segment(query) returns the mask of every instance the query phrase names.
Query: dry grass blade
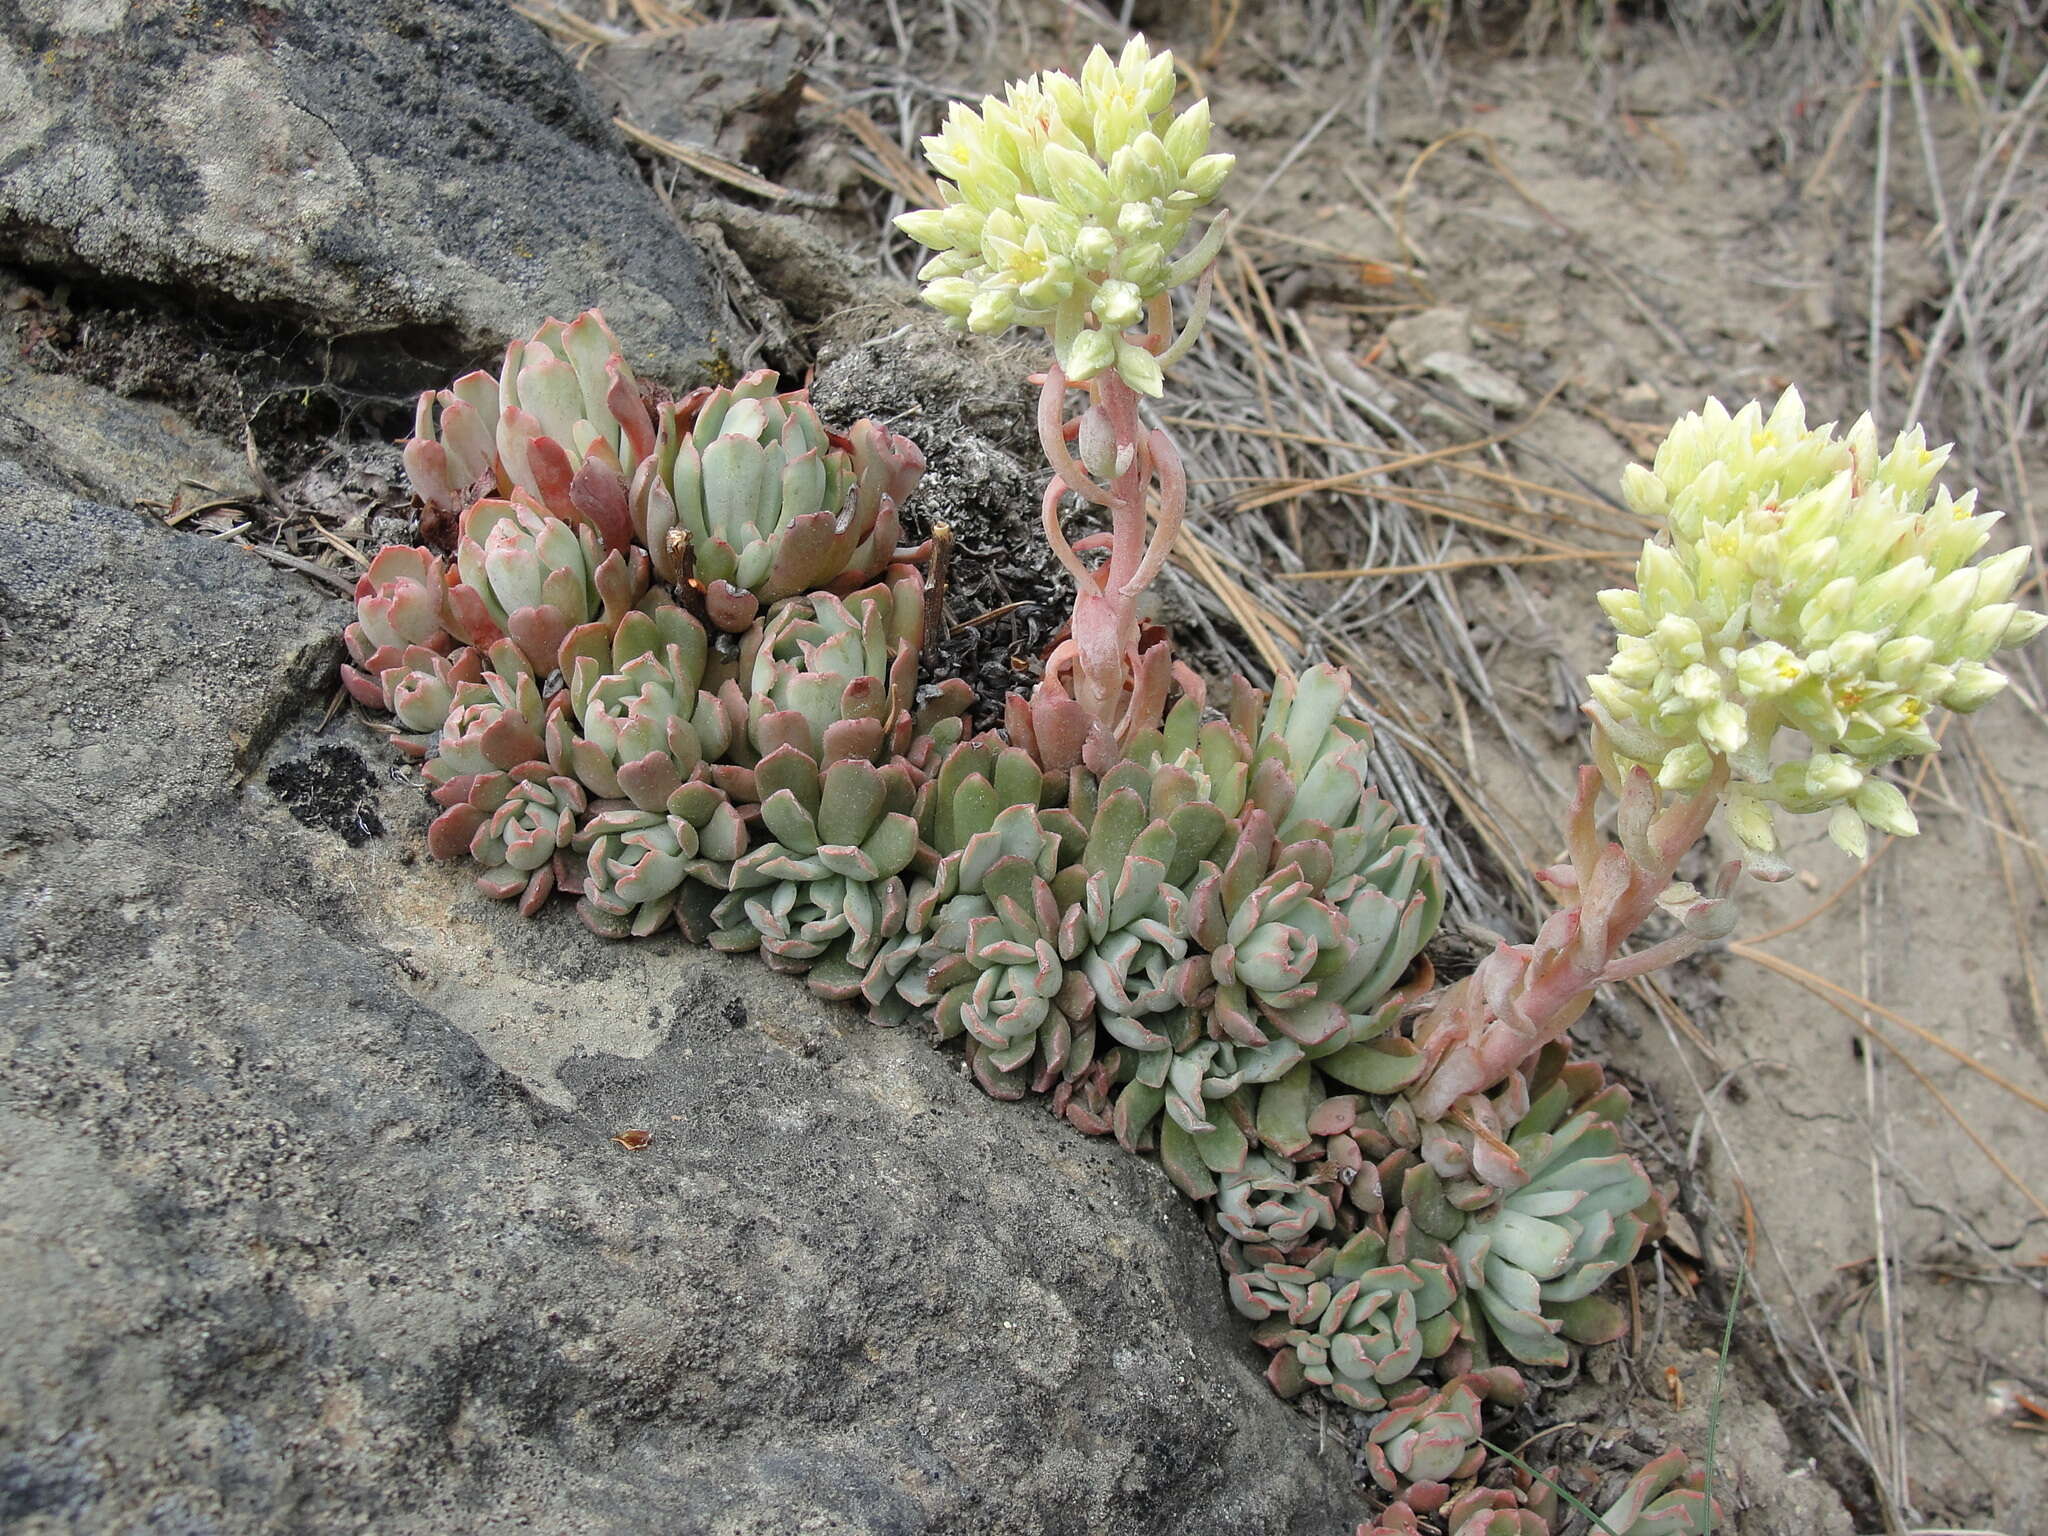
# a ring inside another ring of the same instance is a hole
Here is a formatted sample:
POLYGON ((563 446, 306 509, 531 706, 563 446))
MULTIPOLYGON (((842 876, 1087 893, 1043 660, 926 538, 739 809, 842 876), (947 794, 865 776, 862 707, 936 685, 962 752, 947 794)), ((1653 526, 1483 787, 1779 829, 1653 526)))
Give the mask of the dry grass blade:
POLYGON ((832 201, 817 194, 786 188, 733 161, 705 150, 682 144, 639 127, 623 116, 615 116, 613 122, 630 141, 672 160, 706 177, 758 197, 808 207, 830 207, 832 201))
MULTIPOLYGON (((1312 492, 1353 488, 1368 479, 1390 475, 1491 447, 1508 441, 1547 407, 1562 387, 1561 383, 1549 390, 1523 420, 1512 427, 1488 437, 1413 454, 1368 467, 1312 480, 1281 480, 1266 491, 1243 493, 1229 503, 1235 510, 1253 510, 1293 499, 1312 492)), ((1300 440, 1301 434, 1276 434, 1283 441, 1300 440)))
POLYGON ((937 207, 942 201, 937 182, 892 140, 867 112, 812 87, 805 87, 804 100, 825 106, 874 158, 875 168, 865 168, 871 176, 912 206, 937 207))
MULTIPOLYGON (((1847 1005, 1852 1018, 1857 1008, 1886 1020, 1948 1055, 1972 1071, 2032 1107, 2048 1113, 2048 1100, 2034 1093, 1921 1026, 1881 1004, 1793 962, 1763 951, 1742 940, 1729 943, 1728 952, 1759 964, 1795 982, 1833 1005, 1847 1005)), ((1873 1038, 1882 1038, 1881 1033, 1861 1018, 1858 1024, 1873 1038)))
POLYGON ((1276 579, 1296 581, 1342 579, 1360 579, 1487 567, 1539 565, 1565 562, 1584 563, 1590 560, 1633 560, 1634 552, 1554 551, 1529 554, 1499 553, 1401 565, 1275 573, 1276 579))

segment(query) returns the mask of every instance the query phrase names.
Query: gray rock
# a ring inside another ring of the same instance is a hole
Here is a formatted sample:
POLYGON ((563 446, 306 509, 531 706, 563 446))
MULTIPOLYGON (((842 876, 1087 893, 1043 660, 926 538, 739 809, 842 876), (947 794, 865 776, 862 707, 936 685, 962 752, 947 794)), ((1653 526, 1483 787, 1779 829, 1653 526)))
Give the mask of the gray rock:
POLYGON ((778 18, 746 18, 705 23, 677 33, 598 46, 583 62, 583 73, 608 107, 649 132, 694 147, 707 149, 758 171, 775 174, 794 130, 806 82, 804 67, 815 45, 796 25, 778 18))
POLYGON ((1385 338, 1403 372, 1414 375, 1422 371, 1423 358, 1443 351, 1470 352, 1473 335, 1465 309, 1445 306, 1432 308, 1397 319, 1387 326, 1385 338))
POLYGON ((141 0, 27 0, 0 13, 0 243, 24 261, 71 274, 151 283, 201 303, 261 309, 333 338, 422 326, 427 351, 487 354, 546 317, 601 303, 642 371, 683 382, 707 355, 710 332, 732 328, 704 262, 635 170, 589 90, 533 26, 497 0, 284 0, 276 7, 141 0))
POLYGON ((0 452, 83 495, 130 508, 146 501, 165 506, 181 492, 188 502, 218 496, 247 496, 256 490, 244 454, 199 431, 176 412, 159 404, 130 400, 75 379, 28 369, 0 352, 0 452))
POLYGON ((1197 1224, 1155 1167, 1073 1134, 1038 1107, 989 1103, 919 1037, 876 1029, 756 966, 664 943, 606 947, 562 911, 528 925, 420 855, 425 806, 366 729, 343 718, 321 737, 342 607, 246 554, 49 490, 0 463, 0 773, 0 1043, 9 1093, 0 1104, 0 1524, 13 1531, 754 1532, 1340 1532, 1358 1517, 1341 1442, 1269 1394, 1197 1224))
POLYGON ((1528 406, 1530 397, 1522 386, 1485 362, 1463 352, 1440 351, 1430 353, 1421 360, 1421 371, 1445 380, 1469 398, 1479 403, 1507 410, 1518 410, 1528 406))

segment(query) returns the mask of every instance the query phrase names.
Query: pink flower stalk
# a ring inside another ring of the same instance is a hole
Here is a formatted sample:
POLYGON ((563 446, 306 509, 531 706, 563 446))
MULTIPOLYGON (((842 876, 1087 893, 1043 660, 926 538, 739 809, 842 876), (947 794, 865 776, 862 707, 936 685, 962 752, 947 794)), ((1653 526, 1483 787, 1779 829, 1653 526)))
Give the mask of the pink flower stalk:
POLYGON ((1736 913, 1726 898, 1742 865, 1725 865, 1709 897, 1672 882, 1678 863, 1699 838, 1720 800, 1728 772, 1723 761, 1703 788, 1665 806, 1644 770, 1631 770, 1623 786, 1617 829, 1620 842, 1600 844, 1595 807, 1602 780, 1597 769, 1583 766, 1568 828, 1568 861, 1537 874, 1563 902, 1529 944, 1499 946, 1467 977, 1440 995, 1414 1030, 1429 1068, 1406 1096, 1416 1116, 1425 1121, 1445 1119, 1467 1095, 1486 1094, 1577 1021, 1600 986, 1640 976, 1680 960, 1731 931, 1736 913), (1620 954, 1631 935, 1660 907, 1678 916, 1682 931, 1631 955, 1620 954))
MULTIPOLYGON (((1046 767, 1059 772, 1084 762, 1098 773, 1113 765, 1136 734, 1159 727, 1170 686, 1175 682, 1199 697, 1200 685, 1186 667, 1174 661, 1164 638, 1148 640, 1140 621, 1139 598, 1165 566, 1186 515, 1186 473, 1177 450, 1164 432, 1142 426, 1137 394, 1115 370, 1104 370, 1083 386, 1072 386, 1056 362, 1043 373, 1038 422, 1041 441, 1055 472, 1043 499, 1043 526, 1053 552, 1076 579, 1078 591, 1069 633, 1048 656, 1042 681, 1029 700, 1011 696, 1007 719, 1013 739, 1030 747, 1046 767), (1069 542, 1060 523, 1059 500, 1069 491, 1111 511, 1111 530, 1069 542), (1085 388, 1091 403, 1076 420, 1066 419, 1065 398, 1069 387, 1085 388), (1080 556, 1106 550, 1107 560, 1092 567, 1080 556), (1157 504, 1147 507, 1156 480, 1157 504)), ((1147 334, 1142 341, 1155 350, 1165 336, 1147 334)))

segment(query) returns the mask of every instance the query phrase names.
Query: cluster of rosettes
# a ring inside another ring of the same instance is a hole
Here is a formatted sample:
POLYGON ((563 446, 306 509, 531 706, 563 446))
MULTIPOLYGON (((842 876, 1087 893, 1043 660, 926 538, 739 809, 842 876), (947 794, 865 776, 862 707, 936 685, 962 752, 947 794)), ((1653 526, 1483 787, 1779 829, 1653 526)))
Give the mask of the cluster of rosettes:
POLYGON ((592 309, 568 324, 549 319, 530 340, 510 344, 500 376, 475 371, 444 390, 422 393, 404 459, 414 491, 444 525, 479 500, 510 501, 525 517, 549 520, 595 538, 604 551, 646 559, 655 577, 691 588, 706 619, 721 631, 746 632, 766 606, 813 589, 845 591, 880 574, 894 560, 901 531, 899 509, 921 478, 925 463, 914 443, 864 419, 843 435, 824 426, 802 389, 780 393, 775 373, 757 370, 729 388, 700 388, 677 400, 635 379, 601 313, 592 309))
POLYGON ((1155 353, 1124 334, 1147 319, 1151 302, 1201 272, 1215 252, 1214 238, 1176 260, 1194 212, 1214 200, 1234 162, 1230 155, 1207 153, 1211 121, 1205 100, 1174 116, 1175 67, 1170 54, 1152 55, 1140 36, 1114 61, 1098 46, 1077 81, 1054 71, 1008 85, 1005 99, 985 98, 979 112, 956 103, 940 133, 923 139, 927 158, 942 179, 943 206, 902 215, 898 227, 937 253, 920 272, 927 299, 954 323, 985 334, 1028 323, 1051 329, 1060 366, 1077 383, 1113 367, 1134 390, 1159 395, 1160 367, 1155 353))
MULTIPOLYGON (((1418 1481, 1376 1518, 1357 1526, 1355 1536, 1522 1536, 1547 1536, 1564 1511, 1553 1473, 1540 1478, 1518 1471, 1452 1496, 1443 1482, 1418 1481), (1433 1516, 1435 1524, 1426 1528, 1419 1517, 1433 1516)), ((1702 1536, 1725 1527, 1725 1515, 1706 1490, 1706 1471, 1693 1466, 1682 1450, 1673 1449, 1650 1460, 1623 1480, 1617 1494, 1606 1495, 1605 1507, 1579 1505, 1597 1521, 1591 1529, 1606 1536, 1702 1536)), ((1462 1454, 1468 1461, 1479 1456, 1479 1404, 1493 1384, 1479 1374, 1453 1383, 1442 1392, 1390 1415, 1373 1433, 1368 1460, 1376 1478, 1391 1461, 1388 1451, 1397 1447, 1411 1458, 1443 1466, 1462 1454)))
POLYGON ((1562 1364, 1572 1343, 1616 1338, 1622 1311, 1593 1293, 1633 1258, 1658 1217, 1648 1178, 1618 1141, 1627 1096, 1556 1047, 1438 1122, 1411 1104, 1429 1067, 1410 1008, 1433 984, 1424 950, 1443 908, 1436 860, 1368 784, 1369 730, 1344 714, 1349 679, 1321 665, 1263 691, 1238 680, 1218 710, 1195 682, 1105 759, 1047 761, 1033 740, 965 734, 966 684, 919 680, 928 595, 913 552, 896 550, 897 512, 922 466, 915 447, 867 422, 842 437, 766 374, 673 401, 637 386, 594 313, 513 350, 504 380, 477 375, 421 405, 423 436, 407 448, 425 501, 456 521, 452 558, 421 547, 382 550, 359 583, 345 681, 359 702, 388 712, 440 808, 427 839, 435 856, 472 861, 479 890, 533 915, 561 891, 596 933, 621 939, 671 932, 805 976, 815 992, 962 1043, 974 1079, 996 1098, 1040 1096, 1077 1128, 1158 1156, 1173 1182, 1210 1211, 1237 1309, 1257 1321, 1278 1391, 1318 1388, 1381 1419, 1372 1467, 1388 1488, 1427 1503, 1470 1481, 1482 1404, 1518 1401, 1517 1364, 1562 1364))
POLYGON ((1649 468, 1631 466, 1623 490, 1634 511, 1665 523, 1669 537, 1646 542, 1633 589, 1606 590, 1600 600, 1620 633, 1615 658, 1591 683, 1596 717, 1615 758, 1647 767, 1665 789, 1686 793, 1706 784, 1717 757, 1731 764, 1730 822, 1746 846, 1767 857, 1777 850, 1774 810, 1831 812, 1830 834, 1853 855, 1866 850, 1865 824, 1901 836, 1917 830, 1902 794, 1873 773, 1888 761, 1934 751, 1930 709, 1975 710, 2007 685, 1989 658, 2038 634, 2048 620, 2011 602, 2030 555, 2021 547, 1973 564, 1999 514, 1976 514, 1974 491, 1956 499, 1934 484, 1949 450, 1928 448, 1917 426, 1881 453, 1868 415, 1838 439, 1830 425, 1808 430, 1797 392, 1788 390, 1768 417, 1754 401, 1732 417, 1715 401, 1678 423, 1649 468), (1783 727, 1803 735, 1809 748, 1797 762, 1774 763, 1772 747, 1783 727))

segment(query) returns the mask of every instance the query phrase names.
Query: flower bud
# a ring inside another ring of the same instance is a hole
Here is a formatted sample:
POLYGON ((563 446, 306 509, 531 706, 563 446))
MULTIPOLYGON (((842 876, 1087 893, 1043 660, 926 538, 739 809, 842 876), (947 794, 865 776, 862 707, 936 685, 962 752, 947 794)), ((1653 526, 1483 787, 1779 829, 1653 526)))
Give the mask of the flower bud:
POLYGON ((1116 362, 1116 343, 1109 332, 1094 328, 1085 328, 1076 335, 1062 366, 1071 381, 1085 382, 1116 362))
POLYGON ((1823 753, 1812 756, 1805 765, 1803 788, 1808 797, 1822 804, 1838 802, 1853 794, 1864 782, 1864 772, 1848 756, 1837 753, 1823 753))
POLYGON ((1131 343, 1119 340, 1116 346, 1116 368, 1124 382, 1140 394, 1156 398, 1163 395, 1163 374, 1156 356, 1144 348, 1131 343))
POLYGON ((1642 596, 1632 588, 1602 589, 1595 598, 1622 636, 1638 636, 1646 632, 1648 625, 1642 596))
POLYGON ((948 230, 945 209, 919 209, 900 215, 894 221, 897 228, 921 244, 936 250, 950 249, 955 242, 948 230))
POLYGON ((1947 708, 1966 713, 1976 710, 2007 687, 2010 681, 2005 675, 1980 662, 1966 661, 1955 668, 1953 681, 1938 696, 1938 702, 1947 708))
POLYGON ((1639 559, 1637 575, 1645 611, 1656 616, 1683 614, 1691 608, 1696 598, 1694 586, 1679 555, 1668 545, 1652 541, 1646 543, 1639 559))
POLYGON ((1712 754, 1699 742, 1691 742, 1674 750, 1664 760, 1657 775, 1657 784, 1670 793, 1689 793, 1706 783, 1712 772, 1712 754))
POLYGON ((1655 642, 1670 666, 1676 671, 1704 659, 1704 643, 1698 622, 1678 613, 1669 613, 1658 621, 1653 634, 1655 642))
POLYGON ((1882 779, 1870 778, 1857 790, 1851 802, 1856 812, 1864 822, 1891 836, 1915 836, 1918 831, 1917 821, 1903 793, 1894 785, 1882 779))
POLYGON ((1211 133, 1211 113, 1206 99, 1202 99, 1176 117, 1164 136, 1164 146, 1177 171, 1184 175, 1206 151, 1211 133))
POLYGON ((968 329, 977 334, 993 334, 1006 329, 1015 320, 1016 308, 1014 296, 999 289, 983 289, 978 291, 970 307, 967 319, 968 329))
POLYGON ((1215 197, 1234 166, 1235 156, 1227 154, 1208 154, 1200 157, 1190 166, 1183 178, 1183 185, 1203 203, 1207 203, 1215 197))
POLYGON ((1860 860, 1866 857, 1868 852, 1868 840, 1863 821, 1854 809, 1848 806, 1842 806, 1833 811, 1828 821, 1828 833, 1831 840, 1851 857, 1860 860))
POLYGON ((1109 179, 1103 167, 1087 155, 1063 145, 1049 144, 1045 150, 1044 161, 1052 194, 1062 205, 1075 214, 1086 215, 1099 212, 1111 202, 1109 179))
POLYGON ((1136 324, 1144 316, 1144 305, 1137 288, 1133 284, 1123 281, 1109 281, 1097 287, 1093 310, 1104 328, 1119 331, 1136 324))
POLYGON ((1702 742, 1714 751, 1725 756, 1742 749, 1749 737, 1748 718, 1740 706, 1731 701, 1719 700, 1706 707, 1699 716, 1698 728, 1702 742))

